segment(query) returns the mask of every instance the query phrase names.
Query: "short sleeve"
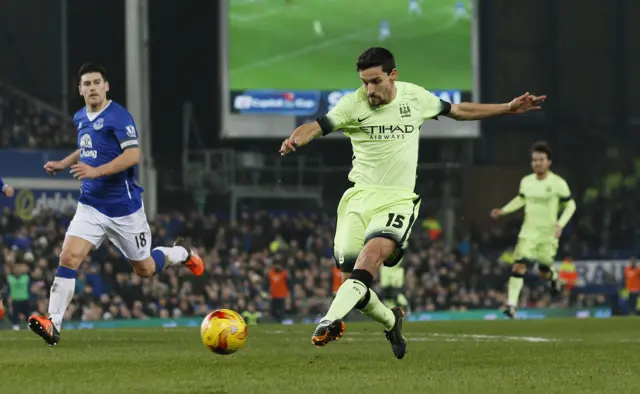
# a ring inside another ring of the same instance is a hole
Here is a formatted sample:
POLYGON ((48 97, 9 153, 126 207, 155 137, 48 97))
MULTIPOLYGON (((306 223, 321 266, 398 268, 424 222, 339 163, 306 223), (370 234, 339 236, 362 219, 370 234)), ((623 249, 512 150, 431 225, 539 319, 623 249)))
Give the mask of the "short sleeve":
POLYGON ((564 179, 560 178, 558 178, 558 196, 561 202, 566 202, 572 199, 572 195, 569 187, 567 183, 564 179))
POLYGON ((352 122, 353 106, 353 102, 354 92, 341 97, 337 104, 325 115, 317 120, 320 125, 323 133, 323 135, 326 135, 343 127, 352 122))
POLYGON ((135 126, 133 119, 130 118, 116 122, 114 129, 114 134, 120 145, 120 147, 123 151, 130 148, 134 148, 139 147, 138 133, 135 126))
POLYGON ((420 100, 419 99, 421 115, 423 119, 437 119, 437 117, 441 115, 445 115, 449 113, 451 109, 451 104, 439 98, 432 93, 425 89, 421 89, 420 96, 419 94, 420 100))
POLYGON ((518 195, 523 198, 525 197, 525 192, 524 194, 525 188, 526 178, 522 178, 522 179, 520 182, 519 190, 518 195))

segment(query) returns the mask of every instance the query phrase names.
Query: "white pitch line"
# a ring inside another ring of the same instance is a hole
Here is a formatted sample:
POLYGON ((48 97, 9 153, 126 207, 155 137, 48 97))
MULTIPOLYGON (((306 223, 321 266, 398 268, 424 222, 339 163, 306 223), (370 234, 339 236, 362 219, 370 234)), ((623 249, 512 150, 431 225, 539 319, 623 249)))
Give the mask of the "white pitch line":
MULTIPOLYGON (((317 44, 308 46, 279 55, 267 58, 242 66, 230 70, 230 74, 238 74, 252 69, 259 68, 293 58, 321 49, 333 46, 336 44, 354 39, 366 33, 370 33, 372 30, 360 30, 317 44)), ((452 18, 445 24, 432 31, 426 32, 421 36, 428 36, 448 29, 455 25, 458 19, 452 18)), ((409 19, 393 25, 392 27, 399 26, 419 21, 415 19, 409 19)), ((440 12, 443 13, 449 13, 454 15, 449 12, 440 12)))
POLYGON ((559 339, 538 337, 522 336, 510 336, 494 335, 472 334, 446 334, 434 333, 432 334, 428 334, 434 337, 451 338, 466 338, 478 341, 512 341, 535 342, 556 342, 560 341, 559 339))
POLYGON ((292 6, 285 8, 286 7, 275 8, 261 13, 255 14, 240 14, 232 12, 230 14, 230 18, 234 21, 242 23, 253 22, 260 19, 264 19, 272 16, 276 16, 288 11, 296 11, 300 8, 297 6, 292 6))

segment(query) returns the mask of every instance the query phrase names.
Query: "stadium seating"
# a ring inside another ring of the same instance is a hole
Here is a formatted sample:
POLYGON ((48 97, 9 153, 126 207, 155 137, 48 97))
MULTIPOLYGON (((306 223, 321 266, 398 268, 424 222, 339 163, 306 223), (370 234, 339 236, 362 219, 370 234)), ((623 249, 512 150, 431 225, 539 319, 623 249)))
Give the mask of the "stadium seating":
MULTIPOLYGON (((243 220, 236 225, 223 222, 216 217, 177 213, 158 216, 152 226, 154 244, 163 244, 179 235, 190 237, 195 241, 208 266, 204 277, 194 277, 186 270, 168 270, 153 279, 140 279, 135 275, 116 249, 109 245, 93 253, 80 269, 74 300, 67 313, 67 320, 93 320, 122 318, 173 317, 201 315, 212 308, 225 307, 243 310, 251 306, 265 314, 270 311, 269 286, 265 275, 274 263, 281 263, 288 273, 290 296, 285 302, 288 316, 314 316, 324 312, 331 298, 331 270, 334 264, 331 255, 333 219, 324 215, 285 215, 273 217, 264 211, 243 215, 243 220)), ((507 267, 498 261, 498 253, 482 254, 483 244, 473 243, 470 248, 463 245, 452 249, 440 241, 431 239, 428 231, 416 229, 405 263, 405 283, 404 292, 411 310, 458 310, 500 307, 505 299, 504 289, 507 277, 507 267)), ((16 265, 26 265, 32 281, 32 308, 46 314, 46 302, 69 216, 46 213, 29 222, 24 222, 7 211, 0 221, 0 230, 4 236, 2 242, 1 270, 6 276, 15 270, 16 265)), ((541 286, 533 280, 523 293, 522 302, 531 307, 550 307, 551 300, 541 286)), ((568 295, 558 301, 560 306, 590 306, 607 302, 599 295, 572 297, 568 295)), ((490 244, 496 241, 484 239, 490 244)))

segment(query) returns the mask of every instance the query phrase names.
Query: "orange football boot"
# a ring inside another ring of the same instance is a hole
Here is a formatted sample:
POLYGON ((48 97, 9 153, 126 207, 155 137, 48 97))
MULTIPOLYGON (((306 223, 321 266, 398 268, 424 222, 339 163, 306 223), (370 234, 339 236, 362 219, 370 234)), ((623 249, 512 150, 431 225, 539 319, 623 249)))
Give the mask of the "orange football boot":
POLYGON ((51 319, 43 316, 34 316, 29 317, 28 322, 30 328, 33 332, 39 336, 50 346, 54 346, 58 344, 60 340, 60 334, 53 323, 52 323, 51 319))
POLYGON ((187 260, 183 262, 183 265, 187 267, 195 276, 199 276, 203 275, 204 271, 204 263, 201 257, 191 249, 191 245, 186 242, 183 238, 178 238, 174 244, 174 246, 181 246, 185 248, 188 252, 188 256, 187 260))

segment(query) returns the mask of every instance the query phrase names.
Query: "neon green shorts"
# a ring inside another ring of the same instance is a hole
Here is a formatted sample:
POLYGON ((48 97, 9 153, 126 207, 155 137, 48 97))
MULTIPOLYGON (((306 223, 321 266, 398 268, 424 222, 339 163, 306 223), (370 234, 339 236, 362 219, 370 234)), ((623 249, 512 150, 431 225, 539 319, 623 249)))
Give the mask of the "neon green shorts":
POLYGON ((334 241, 334 257, 337 265, 343 272, 348 273, 352 272, 359 253, 368 240, 379 237, 389 238, 397 243, 399 249, 385 262, 385 266, 394 266, 401 261, 412 227, 418 215, 420 204, 420 197, 415 193, 401 190, 354 186, 345 192, 338 206, 336 229, 334 241))
POLYGON ((552 238, 537 239, 519 238, 514 255, 515 261, 523 260, 531 264, 536 263, 544 264, 549 266, 553 264, 558 248, 558 239, 551 237, 552 238))

